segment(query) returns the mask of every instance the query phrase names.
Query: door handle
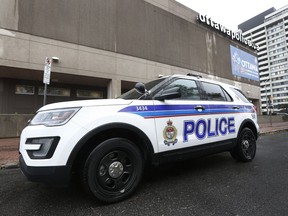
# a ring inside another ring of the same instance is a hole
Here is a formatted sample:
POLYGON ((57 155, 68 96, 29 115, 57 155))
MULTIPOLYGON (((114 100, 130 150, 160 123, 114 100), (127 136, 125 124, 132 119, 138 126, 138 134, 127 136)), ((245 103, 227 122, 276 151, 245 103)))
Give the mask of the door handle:
POLYGON ((196 111, 201 111, 205 110, 205 107, 200 105, 198 107, 197 105, 194 109, 198 110, 196 111))
POLYGON ((239 106, 233 106, 234 111, 235 110, 239 110, 240 109, 239 106))

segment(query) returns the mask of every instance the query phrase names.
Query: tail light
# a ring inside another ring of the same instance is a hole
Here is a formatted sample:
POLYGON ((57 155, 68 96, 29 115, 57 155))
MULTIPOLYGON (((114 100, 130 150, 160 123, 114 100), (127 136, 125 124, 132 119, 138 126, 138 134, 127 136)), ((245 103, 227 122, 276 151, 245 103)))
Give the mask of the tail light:
POLYGON ((253 109, 254 113, 257 113, 257 108, 254 104, 253 106, 253 109))

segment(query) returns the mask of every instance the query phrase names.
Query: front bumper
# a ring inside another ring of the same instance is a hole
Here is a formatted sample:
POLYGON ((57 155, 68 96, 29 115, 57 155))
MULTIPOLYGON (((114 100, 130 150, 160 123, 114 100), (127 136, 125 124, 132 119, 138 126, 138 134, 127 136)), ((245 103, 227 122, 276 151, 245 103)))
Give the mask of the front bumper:
POLYGON ((71 166, 62 166, 42 167, 37 167, 27 166, 22 156, 20 154, 19 160, 22 173, 26 176, 29 181, 35 182, 39 182, 44 183, 55 186, 68 186, 70 182, 71 176, 71 166))

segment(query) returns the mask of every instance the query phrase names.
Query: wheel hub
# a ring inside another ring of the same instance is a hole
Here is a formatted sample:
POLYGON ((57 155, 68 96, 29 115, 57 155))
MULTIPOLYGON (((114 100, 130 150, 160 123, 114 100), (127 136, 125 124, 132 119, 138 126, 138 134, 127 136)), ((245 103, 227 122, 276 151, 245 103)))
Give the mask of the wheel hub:
POLYGON ((243 143, 243 147, 246 149, 250 148, 249 147, 249 141, 248 140, 244 140, 243 143))
POLYGON ((121 162, 117 161, 113 162, 109 167, 109 171, 108 169, 109 175, 113 178, 117 178, 122 175, 124 168, 123 169, 123 164, 121 162))

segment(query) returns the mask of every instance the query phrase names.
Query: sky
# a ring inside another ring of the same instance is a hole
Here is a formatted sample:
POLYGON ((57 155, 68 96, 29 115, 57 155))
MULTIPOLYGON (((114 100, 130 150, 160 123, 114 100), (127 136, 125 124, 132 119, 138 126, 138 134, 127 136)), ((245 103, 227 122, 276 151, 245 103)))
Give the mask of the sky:
POLYGON ((212 18, 212 20, 223 25, 227 28, 233 31, 238 30, 238 25, 272 7, 274 7, 276 10, 288 5, 288 0, 243 0, 239 1, 227 0, 175 0, 186 6, 203 15, 207 15, 207 16, 212 18))

